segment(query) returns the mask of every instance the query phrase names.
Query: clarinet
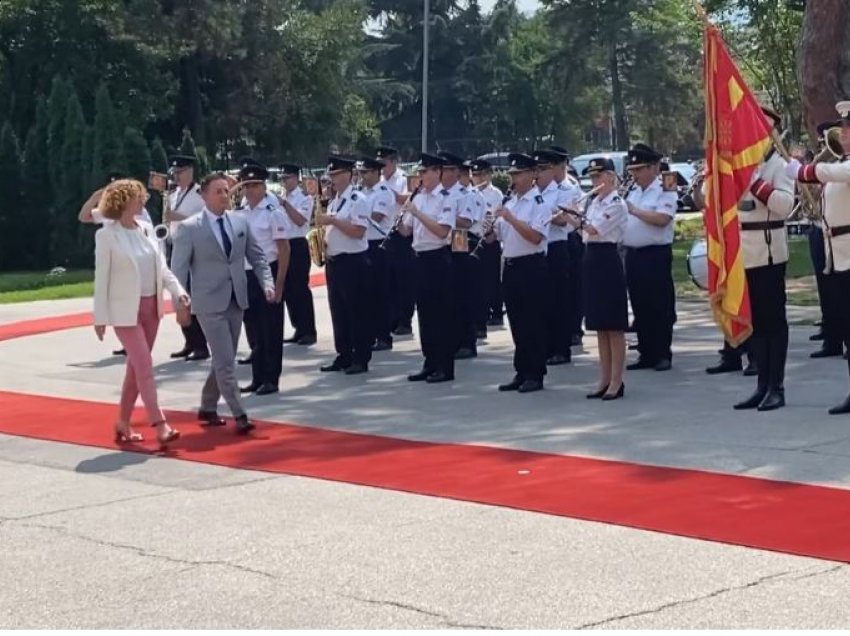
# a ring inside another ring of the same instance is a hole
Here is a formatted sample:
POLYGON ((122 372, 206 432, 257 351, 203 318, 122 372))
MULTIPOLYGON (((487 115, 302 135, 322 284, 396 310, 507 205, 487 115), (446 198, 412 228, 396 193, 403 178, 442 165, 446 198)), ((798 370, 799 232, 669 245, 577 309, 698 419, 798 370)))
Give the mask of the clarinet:
MULTIPOLYGON (((479 251, 485 243, 485 237, 491 235, 493 230, 492 227, 486 231, 482 231, 482 235, 479 240, 476 246, 473 250, 470 255, 476 258, 480 258, 478 254, 479 251)), ((482 230, 484 230, 484 223, 489 220, 491 223, 491 227, 495 222, 492 212, 489 209, 485 214, 485 220, 482 224, 482 230)), ((509 201, 513 194, 512 187, 509 187, 504 196, 501 205, 502 207, 509 201)))
MULTIPOLYGON (((380 249, 388 249, 388 243, 399 234, 399 228, 402 222, 404 216, 404 212, 400 211, 390 230, 386 235, 380 246, 380 249)), ((413 200, 414 197, 421 191, 422 187, 421 182, 414 190, 409 197, 408 202, 413 200)))

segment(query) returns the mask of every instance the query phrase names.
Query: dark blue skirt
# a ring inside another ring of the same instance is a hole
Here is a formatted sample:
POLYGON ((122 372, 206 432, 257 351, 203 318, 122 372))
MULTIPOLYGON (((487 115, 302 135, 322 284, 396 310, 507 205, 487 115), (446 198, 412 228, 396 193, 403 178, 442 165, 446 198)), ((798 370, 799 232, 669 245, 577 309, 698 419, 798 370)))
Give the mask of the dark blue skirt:
POLYGON ((586 329, 590 331, 625 331, 628 326, 628 317, 627 294, 624 267, 615 243, 586 242, 583 266, 583 297, 586 329))

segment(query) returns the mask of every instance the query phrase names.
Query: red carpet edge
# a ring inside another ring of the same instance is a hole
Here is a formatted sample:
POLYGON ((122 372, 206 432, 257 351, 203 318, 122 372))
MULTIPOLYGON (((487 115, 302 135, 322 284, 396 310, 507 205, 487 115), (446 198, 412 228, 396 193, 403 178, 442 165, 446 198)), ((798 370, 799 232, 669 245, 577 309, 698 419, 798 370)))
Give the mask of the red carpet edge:
MULTIPOLYGON (((203 430, 188 412, 169 412, 169 417, 184 435, 165 456, 176 459, 244 469, 309 477, 543 513, 822 559, 850 562, 850 490, 693 470, 649 466, 624 462, 468 445, 428 443, 271 422, 257 422, 259 428, 249 437, 237 437, 231 428, 203 430)), ((111 404, 0 391, 0 433, 117 450, 109 428, 117 408, 111 404)), ((138 445, 122 445, 120 449, 151 454, 155 450, 150 427, 138 427, 149 439, 138 445)))

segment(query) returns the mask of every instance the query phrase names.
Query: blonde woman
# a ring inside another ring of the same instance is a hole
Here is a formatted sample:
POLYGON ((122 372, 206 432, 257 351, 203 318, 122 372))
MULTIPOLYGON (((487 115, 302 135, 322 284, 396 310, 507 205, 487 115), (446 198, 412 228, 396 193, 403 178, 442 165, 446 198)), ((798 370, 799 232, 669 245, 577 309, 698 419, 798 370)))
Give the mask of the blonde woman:
POLYGON ((109 184, 104 190, 98 206, 99 215, 109 220, 96 234, 94 312, 95 334, 102 341, 107 325, 111 325, 127 353, 127 363, 120 403, 119 419, 115 426, 115 439, 119 442, 139 442, 144 438, 130 427, 130 418, 136 399, 140 394, 151 424, 157 429, 157 439, 162 447, 179 438, 179 432, 169 426, 159 406, 153 373, 151 352, 163 312, 162 290, 167 288, 173 300, 189 307, 189 296, 166 265, 152 227, 136 218, 149 198, 144 186, 136 180, 120 179, 109 184))

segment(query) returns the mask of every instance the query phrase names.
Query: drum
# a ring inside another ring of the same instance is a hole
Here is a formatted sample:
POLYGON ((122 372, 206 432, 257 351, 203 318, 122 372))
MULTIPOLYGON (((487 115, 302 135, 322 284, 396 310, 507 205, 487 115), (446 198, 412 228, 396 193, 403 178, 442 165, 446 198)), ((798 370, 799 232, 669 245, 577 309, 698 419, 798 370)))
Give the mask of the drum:
POLYGON ((687 258, 687 267, 690 278, 696 286, 703 290, 708 290, 708 271, 707 242, 704 238, 694 242, 687 258))

